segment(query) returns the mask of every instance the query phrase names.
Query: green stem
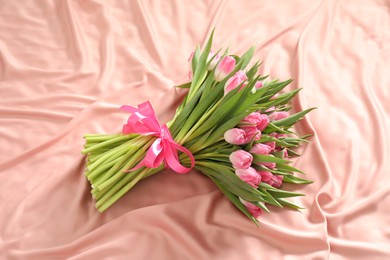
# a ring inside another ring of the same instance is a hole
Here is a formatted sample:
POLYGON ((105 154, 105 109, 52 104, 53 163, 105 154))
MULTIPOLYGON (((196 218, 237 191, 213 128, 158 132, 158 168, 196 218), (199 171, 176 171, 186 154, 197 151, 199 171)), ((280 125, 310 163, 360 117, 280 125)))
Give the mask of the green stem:
POLYGON ((206 112, 197 122, 185 135, 182 139, 181 136, 182 136, 181 131, 176 138, 178 144, 184 144, 191 135, 192 134, 207 120, 216 109, 218 106, 221 100, 221 98, 217 103, 213 105, 213 107, 206 112))
POLYGON ((146 141, 144 144, 140 145, 136 153, 134 155, 132 150, 130 154, 127 155, 129 156, 124 159, 130 159, 123 167, 119 169, 120 165, 119 163, 112 168, 105 175, 101 180, 97 181, 94 185, 99 191, 101 191, 109 187, 123 177, 123 174, 126 174, 126 171, 136 166, 136 162, 137 164, 142 158, 146 151, 151 145, 154 141, 156 139, 146 139, 146 141))
POLYGON ((129 144, 128 143, 132 141, 129 141, 125 143, 103 154, 102 155, 100 158, 90 164, 89 169, 91 171, 95 169, 107 161, 110 161, 110 159, 114 159, 122 155, 126 152, 128 148, 127 148, 129 144))
POLYGON ((108 140, 98 144, 92 147, 87 148, 83 150, 82 149, 82 153, 86 154, 90 152, 98 149, 111 144, 125 140, 128 140, 133 138, 133 136, 129 135, 120 135, 122 136, 112 138, 108 140))

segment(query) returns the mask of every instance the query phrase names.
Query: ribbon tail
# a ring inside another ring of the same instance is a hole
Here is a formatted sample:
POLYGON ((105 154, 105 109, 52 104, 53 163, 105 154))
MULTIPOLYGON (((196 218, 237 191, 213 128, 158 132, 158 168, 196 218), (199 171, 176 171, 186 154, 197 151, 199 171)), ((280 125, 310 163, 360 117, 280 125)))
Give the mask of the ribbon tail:
POLYGON ((164 145, 165 160, 168 166, 173 170, 178 173, 183 174, 188 172, 192 169, 193 169, 195 165, 195 161, 194 157, 190 151, 189 150, 173 141, 172 143, 172 141, 164 145), (177 150, 178 150, 184 153, 190 158, 191 162, 191 167, 188 168, 182 165, 178 159, 177 150))

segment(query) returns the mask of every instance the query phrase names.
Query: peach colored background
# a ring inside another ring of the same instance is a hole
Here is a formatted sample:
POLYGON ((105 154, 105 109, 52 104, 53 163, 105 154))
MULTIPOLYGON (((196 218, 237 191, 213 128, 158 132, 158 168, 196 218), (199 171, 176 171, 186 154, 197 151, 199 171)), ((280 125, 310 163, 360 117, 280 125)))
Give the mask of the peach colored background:
POLYGON ((388 132, 390 128, 390 8, 388 0, 305 1, 301 0, 247 1, 208 0, 202 1, 22 1, 0 1, 0 259, 336 259, 390 259, 390 150, 388 132), (121 104, 135 105, 150 99, 162 121, 170 120, 184 93, 172 87, 185 80, 188 68, 187 57, 197 43, 203 43, 215 25, 216 29, 215 48, 230 45, 232 52, 239 54, 257 42, 256 56, 265 61, 261 71, 279 79, 295 78, 291 88, 305 87, 294 104, 297 108, 320 107, 299 124, 299 132, 315 134, 310 145, 302 150, 303 156, 293 163, 304 170, 316 184, 293 188, 308 195, 295 201, 307 208, 300 213, 275 209, 273 214, 264 214, 259 230, 229 203, 208 179, 194 171, 184 176, 166 171, 141 183, 103 215, 94 209, 87 182, 83 175, 84 158, 81 154, 84 133, 117 133, 128 115, 118 110, 121 104))

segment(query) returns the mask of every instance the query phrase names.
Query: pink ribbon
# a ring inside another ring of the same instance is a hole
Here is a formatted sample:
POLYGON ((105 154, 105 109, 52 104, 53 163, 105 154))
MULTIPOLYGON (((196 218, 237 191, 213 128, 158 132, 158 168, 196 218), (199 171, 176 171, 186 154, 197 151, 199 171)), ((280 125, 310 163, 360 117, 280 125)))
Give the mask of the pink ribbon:
POLYGON ((156 168, 163 162, 165 162, 165 167, 173 170, 178 173, 186 173, 192 169, 195 165, 195 158, 189 150, 175 142, 166 124, 160 126, 156 115, 149 101, 141 104, 137 108, 129 106, 123 106, 119 109, 132 113, 127 122, 123 127, 123 133, 125 134, 134 133, 142 135, 152 135, 158 137, 153 143, 147 152, 143 160, 130 171, 135 170, 143 166, 150 168, 156 168), (184 153, 191 159, 191 167, 189 168, 183 166, 180 162, 178 155, 178 150, 184 153))

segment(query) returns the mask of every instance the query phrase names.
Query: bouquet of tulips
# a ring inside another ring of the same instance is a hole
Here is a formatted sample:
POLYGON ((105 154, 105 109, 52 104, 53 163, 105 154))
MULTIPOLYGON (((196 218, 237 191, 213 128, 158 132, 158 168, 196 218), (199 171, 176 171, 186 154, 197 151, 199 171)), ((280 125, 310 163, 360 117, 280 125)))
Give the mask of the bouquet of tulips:
POLYGON ((300 209, 285 198, 304 195, 284 190, 283 183, 306 184, 311 182, 295 175, 303 172, 290 165, 291 158, 299 155, 293 150, 305 141, 307 136, 300 136, 293 131, 293 125, 312 109, 305 110, 294 114, 289 114, 291 100, 298 93, 299 89, 290 92, 280 93, 291 81, 268 80, 266 76, 258 75, 259 61, 248 67, 254 52, 253 46, 241 56, 231 55, 226 51, 211 52, 213 33, 210 37, 202 51, 198 46, 190 58, 190 66, 191 82, 177 87, 188 88, 188 92, 172 120, 165 124, 160 124, 150 103, 146 102, 135 107, 122 105, 123 110, 131 113, 120 134, 108 135, 85 135, 85 148, 82 152, 88 155, 85 174, 91 184, 93 197, 96 201, 96 208, 102 213, 119 199, 141 180, 159 172, 165 168, 169 168, 178 173, 183 174, 194 168, 211 179, 233 204, 256 224, 262 211, 269 211, 268 205, 300 209))

